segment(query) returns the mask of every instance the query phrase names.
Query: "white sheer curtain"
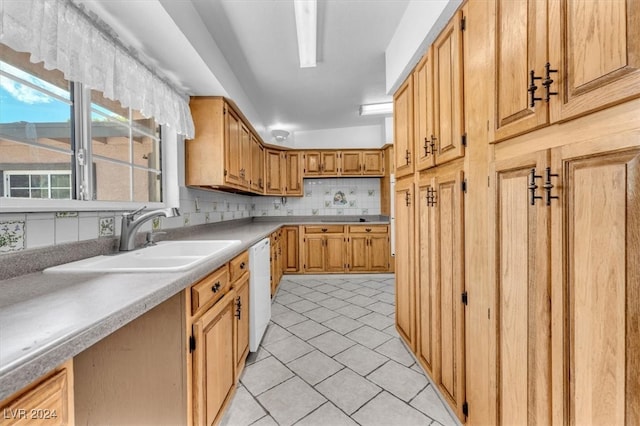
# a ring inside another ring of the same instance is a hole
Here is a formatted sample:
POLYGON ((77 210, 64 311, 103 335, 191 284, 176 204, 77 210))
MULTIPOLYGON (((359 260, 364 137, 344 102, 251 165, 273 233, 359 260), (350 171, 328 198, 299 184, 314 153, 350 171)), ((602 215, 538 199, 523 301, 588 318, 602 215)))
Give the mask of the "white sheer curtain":
POLYGON ((194 137, 194 126, 190 112, 187 96, 179 93, 147 68, 98 27, 91 19, 69 0, 0 0, 0 41, 15 50, 30 53, 32 62, 44 62, 45 68, 61 70, 67 79, 80 82, 104 93, 106 97, 119 101, 123 106, 138 110, 145 116, 154 118, 157 122, 168 126, 178 133, 190 138, 194 137))

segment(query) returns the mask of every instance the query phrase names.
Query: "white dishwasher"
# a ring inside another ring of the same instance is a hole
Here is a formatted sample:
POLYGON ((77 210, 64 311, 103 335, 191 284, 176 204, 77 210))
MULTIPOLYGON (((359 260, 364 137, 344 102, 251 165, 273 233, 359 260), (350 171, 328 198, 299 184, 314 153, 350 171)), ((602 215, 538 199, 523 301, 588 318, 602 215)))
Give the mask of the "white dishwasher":
POLYGON ((251 353, 257 351, 270 319, 271 315, 270 261, 270 241, 268 237, 253 245, 249 250, 250 283, 249 310, 249 349, 251 353))

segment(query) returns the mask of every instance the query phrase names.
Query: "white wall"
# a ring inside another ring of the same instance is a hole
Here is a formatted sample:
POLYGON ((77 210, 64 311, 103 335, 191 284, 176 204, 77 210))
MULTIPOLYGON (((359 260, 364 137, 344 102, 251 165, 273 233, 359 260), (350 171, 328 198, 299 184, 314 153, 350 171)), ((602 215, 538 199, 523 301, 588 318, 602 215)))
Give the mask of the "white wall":
POLYGON ((402 18, 398 27, 385 52, 386 70, 386 89, 388 94, 393 94, 432 43, 462 2, 462 0, 411 0, 402 18))
POLYGON ((356 149, 363 148, 379 148, 384 145, 383 130, 382 125, 372 125, 370 126, 364 126, 305 131, 294 132, 294 139, 292 147, 298 149, 339 149, 352 148, 356 149))

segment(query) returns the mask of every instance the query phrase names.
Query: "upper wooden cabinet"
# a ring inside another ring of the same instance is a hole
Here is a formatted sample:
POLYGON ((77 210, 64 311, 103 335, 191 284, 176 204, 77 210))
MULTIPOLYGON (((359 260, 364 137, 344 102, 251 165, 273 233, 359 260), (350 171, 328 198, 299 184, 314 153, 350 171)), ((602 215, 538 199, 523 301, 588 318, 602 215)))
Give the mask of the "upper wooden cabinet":
POLYGON ((365 150, 363 151, 343 151, 339 152, 341 164, 340 169, 340 176, 380 176, 384 175, 384 152, 381 150, 365 150))
POLYGON ((325 177, 348 176, 383 176, 385 172, 384 158, 384 154, 383 150, 344 150, 340 151, 330 150, 325 151, 303 151, 303 173, 304 177, 325 177))
POLYGON ((324 177, 337 176, 339 171, 339 158, 338 151, 304 151, 303 157, 304 165, 303 173, 305 177, 323 176, 324 177))
POLYGON ((634 1, 614 0, 575 1, 571 0, 524 2, 501 0, 496 2, 496 31, 495 126, 492 139, 497 141, 526 132, 547 124, 566 120, 614 105, 640 95, 640 28, 635 22, 640 12, 640 4, 634 1))
POLYGON ((413 132, 413 77, 411 74, 397 91, 394 95, 394 111, 393 115, 394 121, 394 141, 395 163, 395 173, 396 177, 401 177, 414 173, 413 154, 414 137, 413 132))
POLYGON ((435 155, 434 151, 435 143, 435 139, 433 119, 433 65, 432 52, 430 49, 420 61, 413 72, 414 100, 414 106, 415 158, 416 170, 421 170, 435 166, 435 155))
POLYGON ((303 179, 301 171, 302 169, 302 154, 297 151, 288 151, 283 153, 285 158, 284 179, 284 194, 290 196, 303 196, 303 179))
POLYGON ((433 54, 433 97, 434 135, 435 139, 433 148, 436 164, 441 164, 464 156, 466 143, 464 131, 463 76, 463 48, 462 25, 464 18, 463 11, 458 11, 441 33, 432 46, 433 54))
POLYGON ((267 195, 284 195, 284 180, 285 176, 283 174, 286 169, 286 165, 284 155, 282 151, 271 149, 266 149, 265 153, 266 175, 266 188, 265 190, 267 195))
MULTIPOLYGON (((195 97, 190 99, 190 106, 195 126, 197 130, 195 139, 185 141, 185 178, 187 186, 196 186, 202 188, 228 189, 250 192, 253 169, 252 160, 251 131, 239 112, 226 100, 220 97, 195 97)), ((261 173, 258 168, 257 174, 261 173)))
POLYGON ((264 148, 257 138, 252 133, 251 142, 251 175, 250 186, 252 191, 260 194, 264 193, 265 189, 264 167, 265 165, 265 152, 264 148))

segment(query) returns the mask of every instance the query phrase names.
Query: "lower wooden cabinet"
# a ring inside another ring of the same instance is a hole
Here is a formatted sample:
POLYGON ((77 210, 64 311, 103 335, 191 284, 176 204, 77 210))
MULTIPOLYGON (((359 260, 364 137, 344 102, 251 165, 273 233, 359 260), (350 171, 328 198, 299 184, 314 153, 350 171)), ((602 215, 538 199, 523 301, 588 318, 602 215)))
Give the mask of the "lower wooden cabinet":
POLYGON ((270 265, 271 273, 270 277, 271 279, 271 295, 273 296, 276 292, 283 274, 282 248, 283 240, 283 230, 281 228, 271 234, 270 239, 270 249, 271 255, 270 257, 271 261, 270 265))
POLYGON ((244 367, 249 350, 249 282, 249 273, 247 272, 233 284, 234 292, 234 349, 235 371, 235 380, 238 381, 244 367))
POLYGON ((74 425, 73 362, 70 360, 44 376, 32 384, 0 402, 1 417, 0 422, 3 426, 38 424, 57 426, 74 425))
POLYGON ((299 226, 286 226, 282 228, 282 238, 281 243, 282 255, 281 260, 283 273, 296 273, 300 271, 300 258, 299 253, 300 249, 299 244, 299 226))
POLYGON ((234 308, 235 292, 229 292, 200 318, 193 323, 193 355, 192 384, 193 424, 199 426, 217 424, 222 415, 222 408, 231 396, 235 386, 234 333, 234 308))
POLYGON ((306 273, 344 273, 346 268, 346 239, 344 235, 344 226, 340 225, 314 226, 304 226, 304 232, 303 243, 304 261, 303 268, 306 273))
POLYGON ((349 226, 347 241, 348 247, 347 251, 348 255, 347 268, 349 272, 385 272, 389 270, 390 264, 390 242, 388 227, 387 225, 360 225, 356 226, 349 226))

